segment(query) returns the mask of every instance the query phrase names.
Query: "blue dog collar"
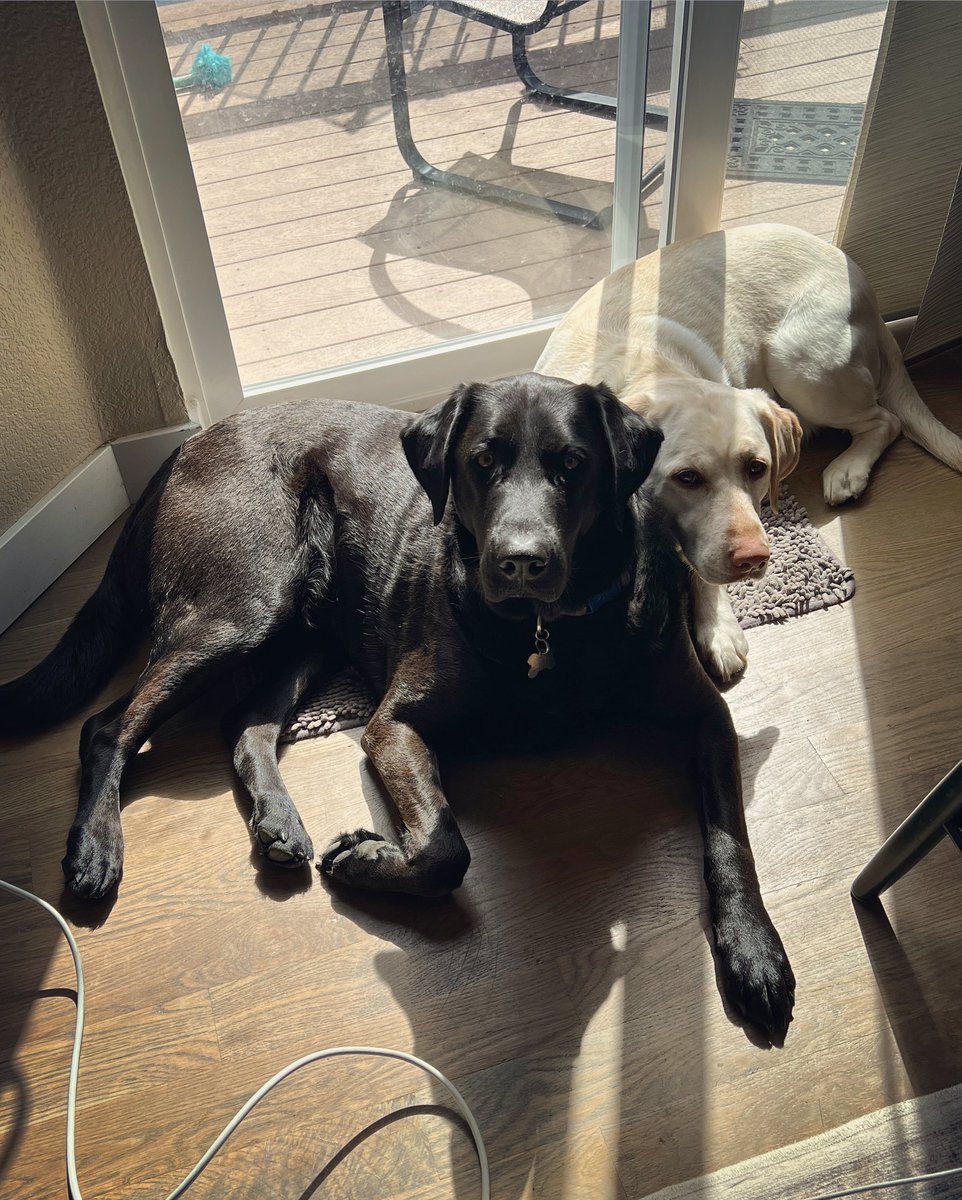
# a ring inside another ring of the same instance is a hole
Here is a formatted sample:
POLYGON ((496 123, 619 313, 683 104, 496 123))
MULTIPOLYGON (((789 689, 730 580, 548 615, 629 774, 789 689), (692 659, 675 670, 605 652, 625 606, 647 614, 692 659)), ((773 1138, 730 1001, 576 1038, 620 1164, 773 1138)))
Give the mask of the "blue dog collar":
POLYGON ((589 599, 584 607, 584 615, 593 615, 606 604, 620 595, 627 589, 630 581, 627 571, 608 588, 589 599))
MULTIPOLYGON (((549 644, 550 635, 539 613, 537 617, 534 641, 534 651, 527 660, 529 678, 534 679, 543 671, 551 669, 555 666, 555 655, 549 644)), ((626 570, 623 575, 606 589, 590 598, 580 610, 564 613, 563 617, 577 617, 595 614, 608 603, 622 594, 629 588, 632 578, 631 570, 626 570)))

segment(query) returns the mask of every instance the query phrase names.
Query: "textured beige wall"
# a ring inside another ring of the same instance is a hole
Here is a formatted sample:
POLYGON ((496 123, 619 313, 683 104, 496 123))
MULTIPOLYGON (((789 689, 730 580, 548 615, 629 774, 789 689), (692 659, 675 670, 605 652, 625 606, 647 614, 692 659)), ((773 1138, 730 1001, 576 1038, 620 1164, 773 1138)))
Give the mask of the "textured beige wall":
POLYGON ((185 421, 185 414, 135 226, 74 3, 0 2, 0 532, 108 439, 185 421))

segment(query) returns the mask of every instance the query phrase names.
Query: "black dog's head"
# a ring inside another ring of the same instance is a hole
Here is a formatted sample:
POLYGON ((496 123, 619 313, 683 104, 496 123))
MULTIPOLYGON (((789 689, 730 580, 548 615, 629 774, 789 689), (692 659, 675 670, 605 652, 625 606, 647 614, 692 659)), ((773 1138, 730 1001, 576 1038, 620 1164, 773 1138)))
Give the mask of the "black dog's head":
POLYGON ((481 589, 489 605, 520 599, 546 606, 556 602, 568 586, 578 542, 604 518, 617 529, 624 520, 628 499, 649 474, 661 441, 661 434, 619 402, 607 386, 576 385, 564 380, 533 374, 458 387, 447 401, 412 421, 401 435, 409 464, 432 503, 435 525, 442 521, 450 491, 458 521, 474 538, 478 551, 481 589))

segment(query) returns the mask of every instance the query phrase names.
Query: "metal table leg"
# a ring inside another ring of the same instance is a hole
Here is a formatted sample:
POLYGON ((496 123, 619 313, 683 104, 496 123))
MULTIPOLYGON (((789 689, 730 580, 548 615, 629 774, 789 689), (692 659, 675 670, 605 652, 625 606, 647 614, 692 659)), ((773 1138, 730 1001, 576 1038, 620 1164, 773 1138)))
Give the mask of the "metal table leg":
POLYGON ((854 899, 863 902, 874 900, 931 850, 948 832, 962 849, 960 818, 962 814, 962 761, 960 761, 934 788, 890 836, 858 875, 851 888, 854 899))

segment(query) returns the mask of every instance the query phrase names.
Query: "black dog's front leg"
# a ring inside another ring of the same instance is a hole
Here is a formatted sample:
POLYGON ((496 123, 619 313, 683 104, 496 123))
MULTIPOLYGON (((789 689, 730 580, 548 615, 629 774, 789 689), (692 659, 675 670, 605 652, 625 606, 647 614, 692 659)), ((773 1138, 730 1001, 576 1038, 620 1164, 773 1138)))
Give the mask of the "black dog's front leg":
POLYGON ((698 661, 689 642, 681 653, 667 656, 654 676, 650 714, 680 725, 694 740, 700 818, 704 843, 704 870, 715 949, 722 988, 728 1003, 742 1019, 764 1032, 773 1044, 782 1044, 792 1017, 796 981, 779 935, 767 913, 762 899, 744 814, 737 738, 727 704, 698 661))
POLYGON ((445 895, 460 886, 470 861, 470 854, 442 792, 436 757, 413 726, 392 716, 389 696, 371 719, 361 742, 389 792, 405 828, 401 845, 365 829, 341 835, 324 854, 319 867, 334 880, 356 887, 429 896, 445 895))
POLYGON ((716 691, 704 689, 706 704, 696 731, 701 811, 705 850, 704 867, 715 943, 726 997, 742 1017, 766 1033, 772 1043, 781 1044, 791 1021, 795 990, 795 978, 779 936, 762 901, 744 815, 736 735, 726 703, 716 691))

